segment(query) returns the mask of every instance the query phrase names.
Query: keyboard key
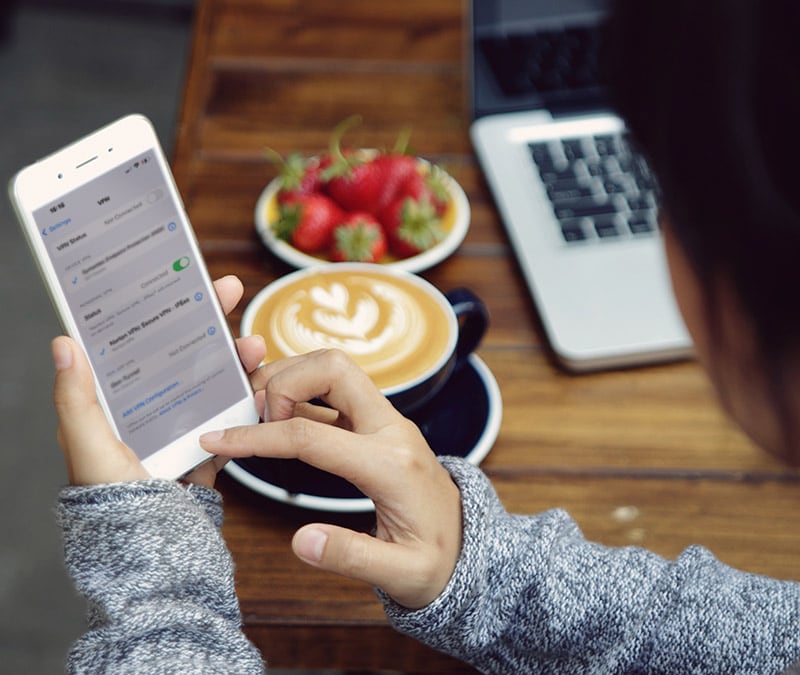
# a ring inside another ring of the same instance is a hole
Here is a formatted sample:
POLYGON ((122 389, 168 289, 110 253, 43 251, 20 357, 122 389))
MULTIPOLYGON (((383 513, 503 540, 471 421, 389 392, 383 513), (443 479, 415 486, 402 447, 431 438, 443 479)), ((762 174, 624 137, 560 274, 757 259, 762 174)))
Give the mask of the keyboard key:
POLYGON ((596 153, 601 157, 613 155, 616 152, 617 144, 615 137, 611 135, 598 135, 593 138, 596 153))
POLYGON ((529 143, 529 149, 532 157, 535 163, 539 166, 543 164, 548 165, 554 163, 549 144, 545 142, 540 142, 538 143, 529 143))
POLYGON ((599 238, 607 238, 619 236, 621 233, 618 227, 618 223, 616 217, 598 217, 594 219, 594 228, 599 238))
POLYGON ((568 161, 573 161, 585 157, 585 154, 582 142, 580 139, 571 139, 567 140, 563 140, 562 143, 564 154, 568 161))
POLYGON ((645 193, 641 193, 636 196, 629 196, 627 200, 628 206, 631 211, 641 211, 653 209, 655 205, 652 195, 645 193))
POLYGON ((606 178, 603 182, 603 188, 607 194, 625 194, 629 192, 630 188, 630 182, 625 175, 621 174, 617 176, 606 178))
POLYGON ((604 161, 586 161, 584 166, 586 171, 589 176, 594 177, 601 177, 606 174, 604 161))
POLYGON ((559 168, 559 164, 554 166, 540 169, 540 175, 545 184, 549 186, 561 181, 567 181, 576 182, 578 177, 573 166, 568 165, 564 168, 559 168))
POLYGON ((562 235, 565 241, 570 243, 585 240, 587 236, 580 219, 568 219, 561 222, 561 229, 562 235))
POLYGON ((569 167, 568 163, 564 161, 560 161, 548 156, 541 158, 535 163, 539 170, 540 174, 545 173, 549 174, 561 171, 569 167))
POLYGON ((620 156, 606 156, 601 163, 601 166, 603 171, 602 176, 616 176, 627 173, 620 163, 620 156))
POLYGON ((593 188, 577 180, 563 180, 548 185, 548 195, 551 201, 559 203, 593 197, 595 193, 593 188))
POLYGON ((554 203, 553 205, 556 218, 561 221, 567 219, 587 217, 592 217, 598 215, 611 214, 616 213, 617 209, 615 205, 612 201, 600 202, 593 198, 554 203))
POLYGON ((653 232, 657 229, 650 213, 633 213, 628 220, 628 226, 632 234, 636 235, 641 234, 645 234, 653 232))

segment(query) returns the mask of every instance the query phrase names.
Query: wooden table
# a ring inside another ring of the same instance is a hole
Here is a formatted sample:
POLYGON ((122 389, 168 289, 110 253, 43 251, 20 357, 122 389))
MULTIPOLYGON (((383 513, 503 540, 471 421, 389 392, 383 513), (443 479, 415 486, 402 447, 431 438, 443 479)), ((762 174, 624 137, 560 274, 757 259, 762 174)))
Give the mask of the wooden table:
MULTIPOLYGON (((418 153, 446 167, 463 186, 472 205, 472 225, 464 243, 453 256, 422 275, 444 290, 465 284, 486 300, 493 320, 479 353, 495 374, 504 397, 504 417, 498 440, 483 464, 509 511, 531 513, 557 506, 570 510, 589 538, 611 545, 642 545, 671 557, 693 542, 705 545, 732 566, 778 577, 800 579, 800 476, 752 446, 723 416, 700 368, 692 362, 574 377, 559 371, 548 361, 531 304, 469 142, 464 50, 465 18, 462 0, 405 0, 398 2, 343 0, 199 0, 175 157, 174 170, 213 276, 238 273, 247 288, 243 304, 231 317, 236 328, 244 306, 262 286, 290 270, 265 249, 254 231, 253 208, 260 191, 277 172, 264 150, 317 152, 325 147, 332 127, 351 113, 363 114, 363 125, 347 134, 352 144, 388 147, 402 126, 413 124, 412 144, 418 153)), ((257 496, 222 474, 218 482, 226 500, 225 535, 237 564, 237 582, 247 631, 274 668, 392 669, 410 672, 470 672, 466 667, 392 632, 370 587, 313 570, 295 559, 288 543, 299 524, 324 517, 368 530, 370 517, 309 513, 257 496)))

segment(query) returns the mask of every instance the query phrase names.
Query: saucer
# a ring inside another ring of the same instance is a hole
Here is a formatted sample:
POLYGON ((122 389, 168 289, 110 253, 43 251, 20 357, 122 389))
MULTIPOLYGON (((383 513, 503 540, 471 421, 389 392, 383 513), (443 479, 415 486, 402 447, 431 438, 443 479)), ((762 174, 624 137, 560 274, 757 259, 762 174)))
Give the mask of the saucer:
MULTIPOLYGON (((408 416, 417 424, 436 455, 461 456, 476 466, 486 457, 498 435, 502 416, 502 398, 496 381, 488 366, 474 353, 459 371, 454 374, 439 394, 421 409, 408 416)), ((249 457, 234 459, 226 464, 225 469, 234 479, 257 493, 287 504, 315 510, 345 513, 365 512, 374 510, 373 502, 351 484, 343 479, 294 459, 280 459, 249 457)))

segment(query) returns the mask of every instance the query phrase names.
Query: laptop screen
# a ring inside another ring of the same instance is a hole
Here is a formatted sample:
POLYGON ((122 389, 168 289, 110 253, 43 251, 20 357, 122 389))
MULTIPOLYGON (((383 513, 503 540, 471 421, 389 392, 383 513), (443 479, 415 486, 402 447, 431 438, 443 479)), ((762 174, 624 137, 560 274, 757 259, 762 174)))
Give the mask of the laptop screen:
POLYGON ((472 0, 470 20, 470 73, 473 113, 475 118, 494 113, 546 108, 554 114, 603 109, 607 106, 597 61, 600 37, 600 27, 605 17, 609 0, 472 0))

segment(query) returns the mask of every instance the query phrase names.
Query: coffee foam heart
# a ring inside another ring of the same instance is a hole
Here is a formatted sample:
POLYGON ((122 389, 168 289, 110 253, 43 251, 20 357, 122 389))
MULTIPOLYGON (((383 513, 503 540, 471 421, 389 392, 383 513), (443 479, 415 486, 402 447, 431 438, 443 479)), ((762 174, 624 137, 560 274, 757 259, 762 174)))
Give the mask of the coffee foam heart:
POLYGON ((418 286, 405 280, 361 273, 342 272, 305 276, 278 290, 263 303, 254 320, 253 331, 265 337, 269 360, 302 354, 319 349, 338 348, 350 354, 381 388, 391 388, 412 380, 435 368, 452 349, 452 323, 442 302, 418 286))

